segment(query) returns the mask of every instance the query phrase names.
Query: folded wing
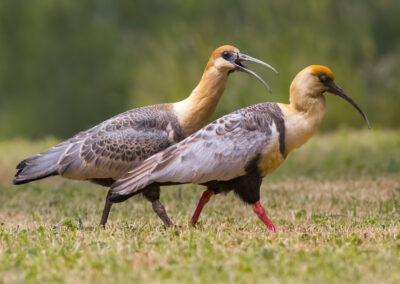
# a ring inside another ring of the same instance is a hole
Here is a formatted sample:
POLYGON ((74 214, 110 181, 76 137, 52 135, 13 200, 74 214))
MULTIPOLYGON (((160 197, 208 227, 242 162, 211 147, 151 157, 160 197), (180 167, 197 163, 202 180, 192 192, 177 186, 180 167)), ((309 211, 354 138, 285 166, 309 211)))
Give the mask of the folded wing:
POLYGON ((146 160, 140 165, 121 177, 112 187, 112 193, 119 195, 132 195, 149 185, 153 183, 194 183, 199 184, 214 180, 229 180, 246 174, 246 166, 266 149, 270 143, 279 143, 279 132, 274 113, 271 113, 271 109, 276 109, 276 104, 269 103, 252 106, 227 115, 215 121, 184 140, 153 156, 146 160))
POLYGON ((17 166, 18 171, 14 179, 15 184, 23 183, 53 175, 59 175, 73 179, 98 179, 111 178, 116 179, 146 158, 183 138, 179 127, 170 123, 178 120, 173 118, 163 119, 169 113, 164 110, 164 105, 156 105, 153 112, 150 106, 126 112, 110 119, 86 131, 81 132, 69 139, 44 152, 24 160, 17 166))

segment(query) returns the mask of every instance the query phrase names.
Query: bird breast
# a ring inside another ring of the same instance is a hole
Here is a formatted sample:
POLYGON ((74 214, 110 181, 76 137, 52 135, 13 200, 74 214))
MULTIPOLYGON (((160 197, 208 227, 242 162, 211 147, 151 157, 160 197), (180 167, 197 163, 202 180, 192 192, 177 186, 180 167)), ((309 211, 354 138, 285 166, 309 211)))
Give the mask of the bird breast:
POLYGON ((277 129, 275 124, 271 124, 271 137, 267 145, 263 149, 259 160, 257 166, 262 176, 265 176, 276 169, 285 159, 284 155, 281 151, 282 148, 280 144, 285 142, 278 136, 282 135, 277 129))

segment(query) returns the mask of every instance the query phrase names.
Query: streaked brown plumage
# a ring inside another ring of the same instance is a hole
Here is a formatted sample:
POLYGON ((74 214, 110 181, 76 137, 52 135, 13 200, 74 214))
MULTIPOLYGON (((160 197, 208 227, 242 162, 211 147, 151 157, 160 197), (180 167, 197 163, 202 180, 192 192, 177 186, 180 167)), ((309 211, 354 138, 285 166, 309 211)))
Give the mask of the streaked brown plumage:
MULTIPOLYGON (((59 175, 66 178, 81 180, 88 180, 101 185, 109 186, 119 177, 148 157, 180 141, 185 137, 204 126, 214 111, 218 102, 224 91, 229 74, 235 70, 248 73, 258 78, 264 85, 268 86, 257 74, 242 65, 241 61, 252 61, 266 66, 275 71, 271 66, 266 63, 239 52, 237 48, 227 45, 218 48, 212 53, 199 84, 185 100, 175 103, 171 103, 142 107, 130 110, 107 120, 88 130, 79 133, 71 138, 44 152, 24 160, 18 164, 13 184, 21 184, 55 175, 59 175)), ((142 192, 148 200, 152 202, 153 209, 167 226, 173 225, 159 199, 159 186, 153 186, 142 192)), ((106 197, 106 201, 101 221, 102 226, 106 225, 111 204, 106 197)))
POLYGON ((367 117, 357 104, 340 89, 333 81, 333 74, 329 68, 317 65, 311 65, 300 72, 292 82, 290 90, 290 104, 274 103, 262 103, 238 110, 219 119, 201 129, 184 140, 158 153, 146 160, 139 166, 133 169, 119 179, 112 185, 109 198, 113 202, 120 202, 149 187, 167 184, 193 183, 207 186, 207 190, 203 193, 192 219, 192 224, 196 223, 203 207, 214 194, 232 190, 244 201, 252 205, 255 213, 269 229, 276 231, 276 228, 266 215, 264 209, 259 201, 262 178, 277 168, 285 159, 290 152, 305 143, 313 134, 321 122, 325 112, 325 98, 323 94, 327 92, 340 96, 349 102, 361 113, 369 128, 369 123, 367 117))

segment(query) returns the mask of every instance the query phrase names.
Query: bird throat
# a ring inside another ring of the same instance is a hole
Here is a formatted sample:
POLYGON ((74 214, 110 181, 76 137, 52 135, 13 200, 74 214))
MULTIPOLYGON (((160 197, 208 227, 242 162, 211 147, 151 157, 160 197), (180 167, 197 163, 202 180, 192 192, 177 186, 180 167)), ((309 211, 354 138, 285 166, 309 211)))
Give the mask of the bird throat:
POLYGON ((184 100, 174 104, 174 109, 177 115, 180 124, 184 132, 185 136, 187 136, 195 132, 207 124, 215 110, 218 103, 225 89, 227 78, 226 73, 224 78, 215 77, 211 78, 203 77, 198 86, 195 88, 190 96, 184 100))

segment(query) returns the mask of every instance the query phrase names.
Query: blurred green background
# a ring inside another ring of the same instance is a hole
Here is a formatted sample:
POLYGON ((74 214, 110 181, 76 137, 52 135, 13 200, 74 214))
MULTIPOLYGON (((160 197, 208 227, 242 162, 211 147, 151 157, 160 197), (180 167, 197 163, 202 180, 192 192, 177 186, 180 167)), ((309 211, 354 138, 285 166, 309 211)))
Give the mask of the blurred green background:
MULTIPOLYGON (((231 75, 225 95, 214 118, 241 107, 264 101, 287 102, 289 84, 297 72, 311 64, 325 64, 335 72, 336 81, 367 113, 374 128, 400 128, 400 36, 400 1, 380 0, 349 1, 344 0, 262 1, 212 0, 156 0, 136 1, 126 0, 114 1, 100 0, 82 1, 60 0, 1 0, 0 8, 0 138, 22 137, 37 138, 45 136, 68 137, 125 110, 145 105, 182 100, 187 96, 198 82, 211 52, 220 45, 233 44, 245 53, 270 63, 281 72, 278 77, 265 68, 250 63, 246 65, 267 80, 273 89, 273 94, 269 94, 259 81, 247 75, 235 73, 231 75)), ((353 108, 341 99, 328 95, 328 110, 322 126, 323 130, 328 131, 344 126, 360 128, 365 127, 363 120, 353 108)))

